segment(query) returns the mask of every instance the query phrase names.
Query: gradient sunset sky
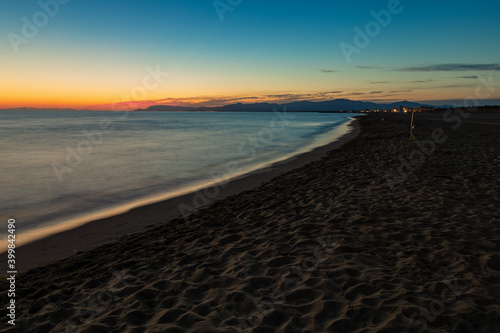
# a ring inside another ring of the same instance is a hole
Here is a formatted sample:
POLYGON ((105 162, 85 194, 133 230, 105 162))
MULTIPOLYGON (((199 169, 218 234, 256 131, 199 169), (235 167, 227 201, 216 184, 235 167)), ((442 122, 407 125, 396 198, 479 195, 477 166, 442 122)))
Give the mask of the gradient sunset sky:
POLYGON ((469 2, 413 0, 397 1, 342 1, 180 0, 176 1, 60 0, 25 1, 5 0, 0 3, 0 74, 0 108, 34 107, 39 108, 49 107, 106 110, 144 107, 157 104, 214 106, 239 102, 288 102, 298 100, 326 100, 338 98, 379 102, 408 101, 460 100, 475 96, 477 88, 487 81, 495 82, 497 87, 479 90, 481 98, 500 99, 500 4, 498 0, 469 2), (357 44, 357 53, 352 53, 348 62, 340 45, 356 46, 356 27, 364 31, 369 24, 369 45, 357 44), (376 29, 372 12, 388 11, 388 6, 397 12, 376 29), (170 73, 158 82, 148 76, 149 71, 158 69, 170 73), (32 23, 38 31, 28 29, 32 23))

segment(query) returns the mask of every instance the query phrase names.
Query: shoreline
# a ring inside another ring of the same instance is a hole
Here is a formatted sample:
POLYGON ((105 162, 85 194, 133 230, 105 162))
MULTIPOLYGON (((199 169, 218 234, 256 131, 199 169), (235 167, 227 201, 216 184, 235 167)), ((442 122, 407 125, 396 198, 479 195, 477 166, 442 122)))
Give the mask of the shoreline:
MULTIPOLYGON (((30 231, 27 234, 45 231, 44 236, 38 236, 31 240, 16 247, 16 256, 18 264, 18 271, 22 273, 38 266, 69 257, 74 254, 116 241, 131 234, 143 232, 160 224, 182 216, 179 206, 184 205, 198 209, 209 204, 235 194, 255 188, 275 177, 293 170, 324 157, 330 151, 338 148, 358 135, 360 131, 359 119, 361 115, 351 117, 349 122, 342 125, 348 127, 348 132, 328 143, 314 148, 309 151, 300 153, 249 172, 239 175, 233 176, 222 185, 218 183, 203 187, 196 188, 180 195, 141 204, 133 203, 100 213, 96 213, 97 218, 83 221, 69 222, 30 231), (205 192, 216 187, 218 192, 213 198, 209 195, 203 196, 202 205, 194 205, 200 201, 199 192, 205 192)), ((7 252, 1 252, 0 257, 0 265, 6 265, 7 259, 7 252)), ((6 241, 1 244, 6 248, 6 241)))
MULTIPOLYGON (((228 332, 250 330, 263 332, 286 331, 328 332, 347 331, 408 332, 428 330, 447 332, 496 332, 500 330, 500 195, 498 188, 500 177, 498 135, 500 131, 500 115, 488 117, 476 114, 461 118, 461 112, 450 115, 417 114, 414 133, 419 141, 409 140, 409 117, 402 115, 376 115, 357 118, 361 133, 339 148, 328 152, 325 157, 283 174, 254 188, 204 206, 190 216, 189 223, 180 218, 49 264, 16 276, 16 311, 19 322, 7 332, 127 332, 228 332), (403 178, 392 177, 405 171, 403 178)), ((9 290, 10 282, 4 279, 0 284, 0 289, 9 290)), ((1 293, 0 303, 8 304, 8 293, 1 293)), ((0 315, 8 314, 5 306, 0 315)))

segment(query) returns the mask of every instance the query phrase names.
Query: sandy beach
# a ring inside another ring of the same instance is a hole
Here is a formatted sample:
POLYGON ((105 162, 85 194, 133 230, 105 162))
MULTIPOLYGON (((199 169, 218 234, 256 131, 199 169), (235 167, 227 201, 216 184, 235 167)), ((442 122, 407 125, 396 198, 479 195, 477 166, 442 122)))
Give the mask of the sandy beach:
POLYGON ((16 277, 16 327, 6 324, 9 283, 1 279, 1 331, 12 332, 425 332, 499 332, 500 325, 500 114, 417 113, 414 132, 417 142, 409 140, 409 115, 373 114, 357 119, 359 130, 332 146, 327 146, 266 171, 232 182, 212 202, 185 219, 173 208, 184 202, 192 202, 192 196, 134 209, 130 212, 86 225, 19 248, 18 260, 22 273, 16 277), (141 233, 129 234, 136 228, 143 228, 141 233))

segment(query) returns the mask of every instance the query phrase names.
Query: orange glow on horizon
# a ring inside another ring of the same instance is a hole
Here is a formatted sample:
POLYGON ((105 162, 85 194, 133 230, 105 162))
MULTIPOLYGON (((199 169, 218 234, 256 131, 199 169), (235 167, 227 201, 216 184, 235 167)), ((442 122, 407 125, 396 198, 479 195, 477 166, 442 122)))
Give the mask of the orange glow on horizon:
MULTIPOLYGON (((44 89, 31 89, 27 91, 20 89, 4 89, 5 95, 0 101, 0 109, 31 108, 48 108, 109 111, 119 111, 141 109, 156 105, 165 105, 195 107, 199 106, 214 107, 239 103, 275 103, 282 104, 300 100, 319 101, 340 99, 349 99, 355 101, 372 101, 376 103, 390 103, 403 100, 415 101, 430 100, 462 100, 471 95, 470 89, 461 89, 445 96, 442 91, 430 88, 417 91, 388 94, 384 93, 375 94, 366 90, 358 90, 334 93, 327 95, 321 92, 305 92, 301 93, 296 91, 289 93, 282 91, 277 92, 241 93, 237 95, 220 95, 190 96, 186 94, 178 94, 178 97, 138 100, 133 100, 128 94, 116 95, 108 91, 95 94, 90 93, 88 88, 75 95, 74 88, 54 93, 48 84, 44 89)), ((160 93, 156 93, 154 97, 159 97, 160 93)), ((489 98, 494 99, 499 97, 492 96, 489 98)))

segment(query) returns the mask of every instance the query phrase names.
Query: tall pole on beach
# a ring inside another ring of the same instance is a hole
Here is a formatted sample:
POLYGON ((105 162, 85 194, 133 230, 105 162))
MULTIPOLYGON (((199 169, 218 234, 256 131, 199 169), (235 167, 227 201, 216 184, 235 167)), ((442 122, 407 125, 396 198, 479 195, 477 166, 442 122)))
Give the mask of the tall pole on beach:
POLYGON ((411 140, 415 140, 415 138, 413 134, 414 124, 414 114, 415 110, 413 109, 412 108, 411 124, 410 134, 410 138, 411 140))

